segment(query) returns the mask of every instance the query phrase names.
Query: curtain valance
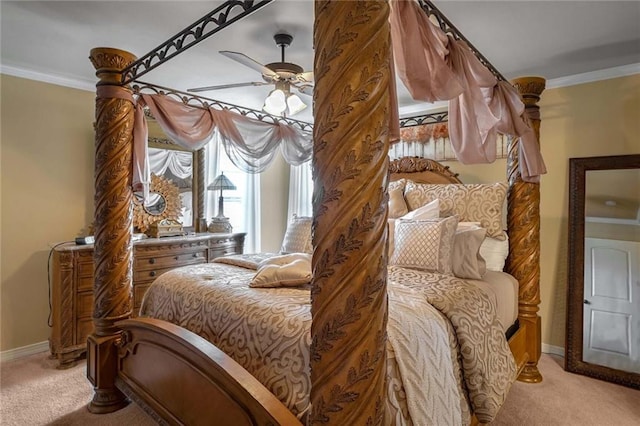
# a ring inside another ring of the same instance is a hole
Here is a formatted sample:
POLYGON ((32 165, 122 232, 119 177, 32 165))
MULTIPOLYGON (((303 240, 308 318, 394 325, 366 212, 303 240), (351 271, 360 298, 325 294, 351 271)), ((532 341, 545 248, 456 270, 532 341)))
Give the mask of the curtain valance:
POLYGON ((293 165, 299 165, 311 158, 312 148, 312 135, 282 123, 267 123, 252 119, 231 111, 208 108, 197 108, 172 99, 164 95, 140 94, 137 100, 134 130, 134 174, 133 185, 138 189, 143 189, 147 198, 150 173, 148 150, 147 146, 148 130, 144 109, 147 106, 167 136, 180 146, 192 151, 198 150, 212 140, 219 141, 236 167, 248 173, 259 173, 265 170, 273 159, 278 146, 286 161, 293 165))
POLYGON ((528 124, 524 105, 516 89, 508 83, 497 79, 479 60, 465 42, 449 36, 432 22, 414 1, 391 0, 390 20, 393 50, 399 76, 414 99, 429 102, 449 100, 449 133, 452 146, 459 161, 463 163, 492 163, 496 157, 496 139, 499 132, 520 138, 519 148, 520 172, 524 181, 537 181, 547 171, 534 132, 528 124))

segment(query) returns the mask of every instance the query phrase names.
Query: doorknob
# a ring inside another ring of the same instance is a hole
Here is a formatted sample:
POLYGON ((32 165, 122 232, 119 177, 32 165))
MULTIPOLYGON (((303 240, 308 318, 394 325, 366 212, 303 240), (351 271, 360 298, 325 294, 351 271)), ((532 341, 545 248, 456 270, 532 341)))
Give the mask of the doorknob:
POLYGON ((584 299, 583 303, 588 305, 592 304, 591 303, 589 300, 585 299, 584 299))

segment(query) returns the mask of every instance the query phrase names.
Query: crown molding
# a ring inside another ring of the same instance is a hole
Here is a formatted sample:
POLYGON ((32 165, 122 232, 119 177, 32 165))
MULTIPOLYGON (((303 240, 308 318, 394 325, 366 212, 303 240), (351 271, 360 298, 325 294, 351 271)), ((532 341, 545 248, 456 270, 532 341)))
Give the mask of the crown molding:
POLYGON ((8 75, 42 82, 66 87, 88 91, 95 92, 97 79, 93 82, 78 79, 50 73, 44 73, 24 68, 1 64, 0 67, 0 73, 8 75))
POLYGON ((551 89, 564 87, 604 80, 622 77, 640 73, 640 63, 634 63, 636 64, 631 64, 584 73, 547 80, 545 85, 547 89, 551 89))
MULTIPOLYGON (((604 80, 622 77, 636 74, 640 74, 640 63, 635 63, 621 66, 547 80, 545 85, 547 90, 604 80)), ((81 80, 60 75, 35 71, 24 68, 6 65, 0 65, 0 73, 9 75, 43 82, 87 91, 95 92, 95 81, 81 80)), ((400 115, 405 116, 411 114, 427 113, 442 109, 446 102, 437 102, 431 107, 425 108, 425 105, 408 106, 400 109, 400 115)))

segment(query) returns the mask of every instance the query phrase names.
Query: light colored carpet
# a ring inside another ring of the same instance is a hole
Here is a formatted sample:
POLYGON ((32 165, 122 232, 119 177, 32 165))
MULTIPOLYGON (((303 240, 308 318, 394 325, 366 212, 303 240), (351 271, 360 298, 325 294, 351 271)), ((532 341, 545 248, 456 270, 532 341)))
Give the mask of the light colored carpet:
MULTIPOLYGON (((55 370, 56 362, 48 359, 46 352, 21 359, 2 363, 0 381, 0 424, 8 426, 55 425, 141 426, 154 425, 154 421, 136 405, 132 404, 120 411, 106 415, 95 415, 88 412, 86 407, 92 396, 92 388, 86 378, 84 361, 69 370, 55 370)), ((562 368, 562 358, 543 354, 539 366, 544 378, 541 384, 515 383, 493 426, 568 426, 572 425, 615 426, 640 426, 640 391, 635 390, 565 372, 562 368)))

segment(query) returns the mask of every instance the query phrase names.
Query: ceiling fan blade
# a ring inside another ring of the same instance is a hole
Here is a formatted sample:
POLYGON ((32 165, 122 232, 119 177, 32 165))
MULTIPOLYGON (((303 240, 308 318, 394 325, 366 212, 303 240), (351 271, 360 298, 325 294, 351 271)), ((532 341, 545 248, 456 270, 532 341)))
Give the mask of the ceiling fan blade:
POLYGON ((297 88, 300 93, 311 96, 313 95, 313 85, 309 84, 303 84, 299 85, 296 85, 297 88))
POLYGON ((308 72, 297 73, 296 78, 299 82, 308 83, 312 83, 314 79, 314 76, 313 71, 306 71, 308 72))
POLYGON ((210 86, 195 88, 187 89, 188 92, 200 92, 205 91, 225 89, 241 87, 252 86, 260 86, 272 84, 265 82, 248 82, 246 83, 239 83, 229 84, 210 86))
POLYGON ((272 78, 275 80, 279 80, 278 74, 272 70, 249 57, 241 53, 229 51, 219 51, 219 53, 248 67, 260 72, 262 74, 272 78))

